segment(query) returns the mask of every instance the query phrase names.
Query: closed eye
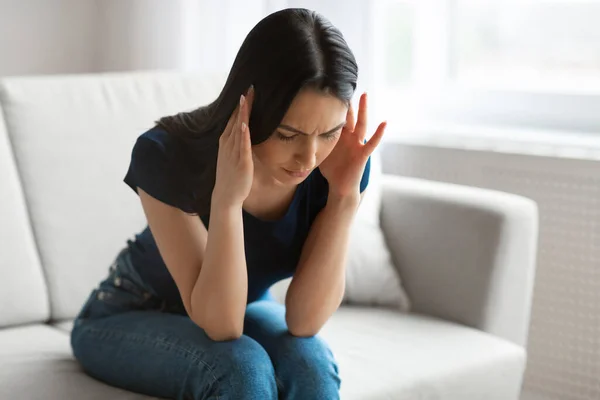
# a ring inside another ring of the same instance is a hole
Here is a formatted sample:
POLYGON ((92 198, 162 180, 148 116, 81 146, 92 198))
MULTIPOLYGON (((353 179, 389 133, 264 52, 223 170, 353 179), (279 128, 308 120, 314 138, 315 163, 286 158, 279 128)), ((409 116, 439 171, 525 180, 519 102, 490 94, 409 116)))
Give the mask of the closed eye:
MULTIPOLYGON (((309 134, 301 131, 293 127, 286 125, 282 124, 278 127, 291 133, 295 133, 290 136, 284 135, 281 131, 277 130, 277 138, 283 141, 292 141, 296 136, 301 135, 310 136, 309 134)), ((346 123, 344 121, 334 128, 320 135, 320 137, 329 140, 333 140, 337 137, 340 130, 344 127, 346 123)))
MULTIPOLYGON (((324 139, 327 140, 334 140, 337 138, 340 131, 336 130, 319 135, 319 137, 324 139)), ((295 138, 300 135, 297 134, 289 136, 283 134, 279 131, 276 131, 278 139, 284 141, 291 141, 295 139, 295 138)))
POLYGON ((299 135, 297 135, 287 136, 282 134, 281 132, 277 131, 277 138, 283 141, 290 141, 294 140, 295 137, 299 135))
POLYGON ((319 136, 327 140, 334 140, 338 137, 339 131, 333 131, 335 132, 329 132, 321 135, 319 136))

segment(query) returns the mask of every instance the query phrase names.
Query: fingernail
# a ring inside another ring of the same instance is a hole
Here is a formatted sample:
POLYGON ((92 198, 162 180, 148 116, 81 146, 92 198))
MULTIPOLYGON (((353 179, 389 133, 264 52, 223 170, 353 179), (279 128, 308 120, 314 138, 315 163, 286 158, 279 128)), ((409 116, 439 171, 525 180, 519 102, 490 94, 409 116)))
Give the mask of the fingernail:
POLYGON ((244 122, 242 122, 241 126, 241 130, 243 133, 246 129, 246 123, 244 122))
POLYGON ((245 96, 242 94, 240 98, 240 105, 243 105, 245 101, 245 96))

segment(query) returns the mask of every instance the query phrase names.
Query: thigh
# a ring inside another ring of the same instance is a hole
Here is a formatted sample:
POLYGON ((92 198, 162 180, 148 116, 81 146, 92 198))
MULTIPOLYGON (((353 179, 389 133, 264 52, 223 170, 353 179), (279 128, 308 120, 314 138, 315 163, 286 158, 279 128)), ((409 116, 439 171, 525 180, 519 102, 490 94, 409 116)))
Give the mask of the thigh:
POLYGON ((291 384, 290 379, 300 380, 312 371, 323 375, 331 376, 338 381, 338 368, 332 352, 327 344, 319 335, 311 337, 295 337, 289 333, 285 319, 285 307, 274 300, 261 300, 248 305, 245 317, 244 334, 256 340, 268 353, 274 366, 276 375, 280 384, 291 384))
POLYGON ((244 325, 244 334, 254 339, 266 349, 274 362, 284 358, 289 355, 288 351, 300 350, 304 347, 310 347, 311 352, 317 350, 328 355, 332 355, 328 345, 321 339, 319 335, 312 337, 295 337, 289 333, 285 319, 285 306, 274 300, 261 300, 249 304, 246 311, 244 325))
POLYGON ((243 393, 252 387, 253 398, 272 398, 271 392, 276 391, 271 362, 262 347, 252 339, 246 336, 234 341, 218 342, 211 340, 200 327, 185 316, 152 311, 132 311, 80 322, 73 330, 71 340, 74 355, 88 374, 113 386, 152 396, 179 399, 240 398, 237 393, 243 393), (269 374, 274 384, 269 384, 269 374), (252 371, 260 371, 252 377, 252 371))
POLYGON ((207 399, 217 397, 223 399, 269 399, 277 397, 273 366, 266 351, 254 340, 246 335, 235 341, 219 342, 213 341, 202 329, 193 322, 177 304, 171 305, 156 296, 151 287, 145 284, 132 266, 127 251, 122 251, 111 267, 107 278, 92 292, 76 318, 71 336, 71 343, 74 355, 88 374, 111 385, 157 397, 184 399, 207 399))

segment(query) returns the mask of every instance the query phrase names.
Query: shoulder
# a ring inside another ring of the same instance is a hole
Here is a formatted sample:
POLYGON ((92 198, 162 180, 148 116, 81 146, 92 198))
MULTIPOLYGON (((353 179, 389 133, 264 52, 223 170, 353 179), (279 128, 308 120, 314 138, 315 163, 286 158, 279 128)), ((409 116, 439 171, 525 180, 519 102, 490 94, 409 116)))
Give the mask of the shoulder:
POLYGON ((179 137, 171 134, 162 128, 158 127, 154 127, 146 131, 139 136, 134 144, 131 154, 132 162, 137 165, 143 168, 169 170, 171 173, 180 174, 187 169, 187 163, 189 158, 184 151, 185 146, 179 137))
POLYGON ((181 172, 185 170, 180 166, 181 158, 177 154, 177 139, 161 128, 156 127, 145 132, 138 137, 132 149, 129 168, 124 179, 125 183, 137 193, 137 188, 141 188, 151 196, 163 202, 177 207, 187 212, 193 212, 193 195, 187 186, 184 174, 181 172))
POLYGON ((161 151, 165 153, 169 153, 173 151, 175 146, 175 138, 162 128, 158 127, 154 127, 139 135, 134 146, 134 152, 139 149, 146 149, 153 148, 161 151))

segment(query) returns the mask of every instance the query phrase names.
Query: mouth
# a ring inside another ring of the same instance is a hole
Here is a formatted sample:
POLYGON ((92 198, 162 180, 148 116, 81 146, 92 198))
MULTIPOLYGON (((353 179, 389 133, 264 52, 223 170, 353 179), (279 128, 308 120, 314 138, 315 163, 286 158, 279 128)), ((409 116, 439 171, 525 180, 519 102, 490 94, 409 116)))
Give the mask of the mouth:
POLYGON ((282 169, 286 172, 286 173, 292 177, 297 178, 304 178, 308 176, 310 174, 311 170, 289 170, 285 168, 282 169))

